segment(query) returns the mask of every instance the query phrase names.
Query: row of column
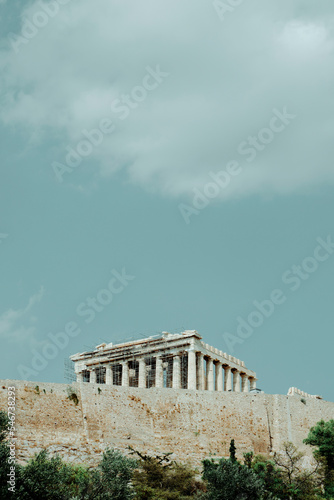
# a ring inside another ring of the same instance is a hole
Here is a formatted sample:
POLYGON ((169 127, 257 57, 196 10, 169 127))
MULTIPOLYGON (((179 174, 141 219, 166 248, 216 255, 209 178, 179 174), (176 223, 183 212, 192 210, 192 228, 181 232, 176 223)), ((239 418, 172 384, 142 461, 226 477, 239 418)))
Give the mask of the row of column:
MULTIPOLYGON (((253 377, 249 377, 247 374, 219 361, 215 361, 214 359, 209 357, 205 360, 203 353, 198 353, 197 359, 198 365, 198 371, 197 373, 198 377, 197 387, 199 390, 222 391, 247 392, 256 388, 256 379, 253 377), (206 371, 205 368, 205 361, 206 363, 206 371), (224 372, 224 378, 223 375, 223 370, 224 372)), ((193 383, 192 388, 196 388, 193 383)))
MULTIPOLYGON (((245 392, 256 388, 256 379, 247 375, 247 374, 212 358, 206 356, 206 360, 203 353, 191 350, 187 352, 188 356, 187 379, 187 389, 194 390, 224 391, 245 392)), ((155 381, 154 386, 158 388, 164 387, 164 369, 168 367, 168 361, 164 361, 159 355, 155 359, 155 381)), ((177 389, 181 389, 181 358, 182 354, 173 356, 172 371, 172 388, 177 389)), ((139 364, 138 379, 138 387, 142 388, 146 388, 146 374, 147 366, 144 358, 137 359, 139 364)), ((120 363, 122 367, 121 374, 121 386, 129 386, 129 365, 127 360, 120 363)), ((113 378, 112 365, 106 364, 105 384, 113 385, 113 378)), ((89 381, 92 383, 97 383, 97 374, 95 369, 91 369, 89 381)), ((84 382, 83 373, 79 373, 77 378, 78 382, 84 382)))

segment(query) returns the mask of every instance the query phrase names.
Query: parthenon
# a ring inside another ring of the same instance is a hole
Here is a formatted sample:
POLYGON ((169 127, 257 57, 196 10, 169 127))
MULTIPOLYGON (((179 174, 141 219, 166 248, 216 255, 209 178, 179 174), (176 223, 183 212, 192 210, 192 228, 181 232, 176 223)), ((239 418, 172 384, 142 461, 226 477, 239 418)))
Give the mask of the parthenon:
POLYGON ((245 392, 256 389, 256 373, 246 368, 244 362, 213 347, 203 342, 201 337, 196 330, 187 330, 179 334, 174 334, 163 332, 162 335, 119 344, 105 343, 98 345, 94 351, 74 354, 70 358, 74 362, 77 381, 82 383, 87 382, 92 383, 144 388, 166 388, 196 390, 245 392))

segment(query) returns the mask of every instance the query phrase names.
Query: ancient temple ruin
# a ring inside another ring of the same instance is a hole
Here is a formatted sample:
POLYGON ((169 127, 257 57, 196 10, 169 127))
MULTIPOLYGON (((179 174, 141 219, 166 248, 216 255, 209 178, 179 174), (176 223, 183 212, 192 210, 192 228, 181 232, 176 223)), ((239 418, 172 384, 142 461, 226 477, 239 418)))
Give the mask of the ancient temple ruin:
POLYGON ((74 354, 70 357, 75 365, 75 371, 78 382, 84 382, 132 387, 148 388, 152 387, 197 390, 247 392, 256 388, 256 373, 246 368, 245 363, 203 342, 197 331, 188 330, 179 334, 172 334, 165 332, 160 337, 149 337, 135 341, 118 344, 107 343, 99 344, 94 351, 74 354))

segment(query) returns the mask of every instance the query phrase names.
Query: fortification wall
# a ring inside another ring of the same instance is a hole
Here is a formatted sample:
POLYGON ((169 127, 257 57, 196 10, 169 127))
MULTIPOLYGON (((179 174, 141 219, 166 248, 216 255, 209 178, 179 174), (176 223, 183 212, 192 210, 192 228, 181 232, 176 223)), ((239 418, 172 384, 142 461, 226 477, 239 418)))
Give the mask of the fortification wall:
POLYGON ((16 386, 16 400, 17 455, 20 461, 25 461, 36 452, 45 447, 69 460, 94 464, 99 461, 102 450, 108 445, 127 453, 129 445, 144 453, 159 453, 174 452, 173 458, 182 461, 188 460, 195 465, 210 454, 227 457, 230 439, 235 438, 238 456, 242 457, 242 453, 252 450, 256 453, 267 453, 271 444, 274 450, 280 450, 284 441, 291 441, 300 448, 310 453, 310 448, 303 445, 302 440, 307 436, 309 428, 321 419, 328 420, 334 417, 334 403, 308 398, 305 405, 298 396, 178 390, 168 389, 144 389, 92 384, 71 384, 80 401, 77 406, 67 398, 68 384, 57 384, 0 380, 0 409, 7 409, 7 386, 16 386), (39 395, 35 390, 35 385, 39 385, 39 395))

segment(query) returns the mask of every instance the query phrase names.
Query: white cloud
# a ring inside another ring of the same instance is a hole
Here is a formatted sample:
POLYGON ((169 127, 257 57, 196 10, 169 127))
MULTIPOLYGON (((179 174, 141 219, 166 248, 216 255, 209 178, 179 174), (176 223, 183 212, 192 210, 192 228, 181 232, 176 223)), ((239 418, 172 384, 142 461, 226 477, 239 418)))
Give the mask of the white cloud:
MULTIPOLYGON (((101 0, 98 5, 88 0, 63 5, 57 15, 26 44, 21 45, 18 55, 10 51, 1 52, 1 67, 6 70, 1 87, 7 89, 1 119, 5 124, 26 127, 42 146, 46 135, 54 134, 57 154, 54 160, 63 161, 67 144, 76 145, 82 138, 81 129, 96 127, 101 118, 108 117, 114 120, 117 129, 85 160, 98 168, 102 177, 111 175, 122 167, 131 181, 151 190, 174 196, 185 195, 208 180, 208 172, 222 169, 229 160, 237 159, 245 165, 244 172, 223 194, 224 198, 262 193, 283 193, 304 190, 334 181, 334 170, 331 163, 334 126, 330 105, 334 78, 332 22, 334 17, 330 1, 324 0, 320 7, 306 6, 304 0, 293 0, 289 2, 258 0, 251 3, 243 2, 221 22, 210 2, 149 0, 124 2, 101 0), (267 125, 274 108, 282 109, 285 105, 296 117, 295 121, 249 164, 237 152, 238 145, 267 125), (122 121, 111 109, 111 102, 141 84, 148 65, 159 66, 171 75, 122 121)), ((25 10, 24 16, 31 19, 40 6, 38 1, 25 10)))
POLYGON ((34 305, 41 301, 45 292, 44 287, 41 287, 38 293, 29 298, 28 303, 23 309, 9 309, 0 315, 0 338, 7 339, 12 342, 20 342, 33 339, 36 328, 34 325, 36 322, 36 317, 30 313, 34 306, 34 305))

